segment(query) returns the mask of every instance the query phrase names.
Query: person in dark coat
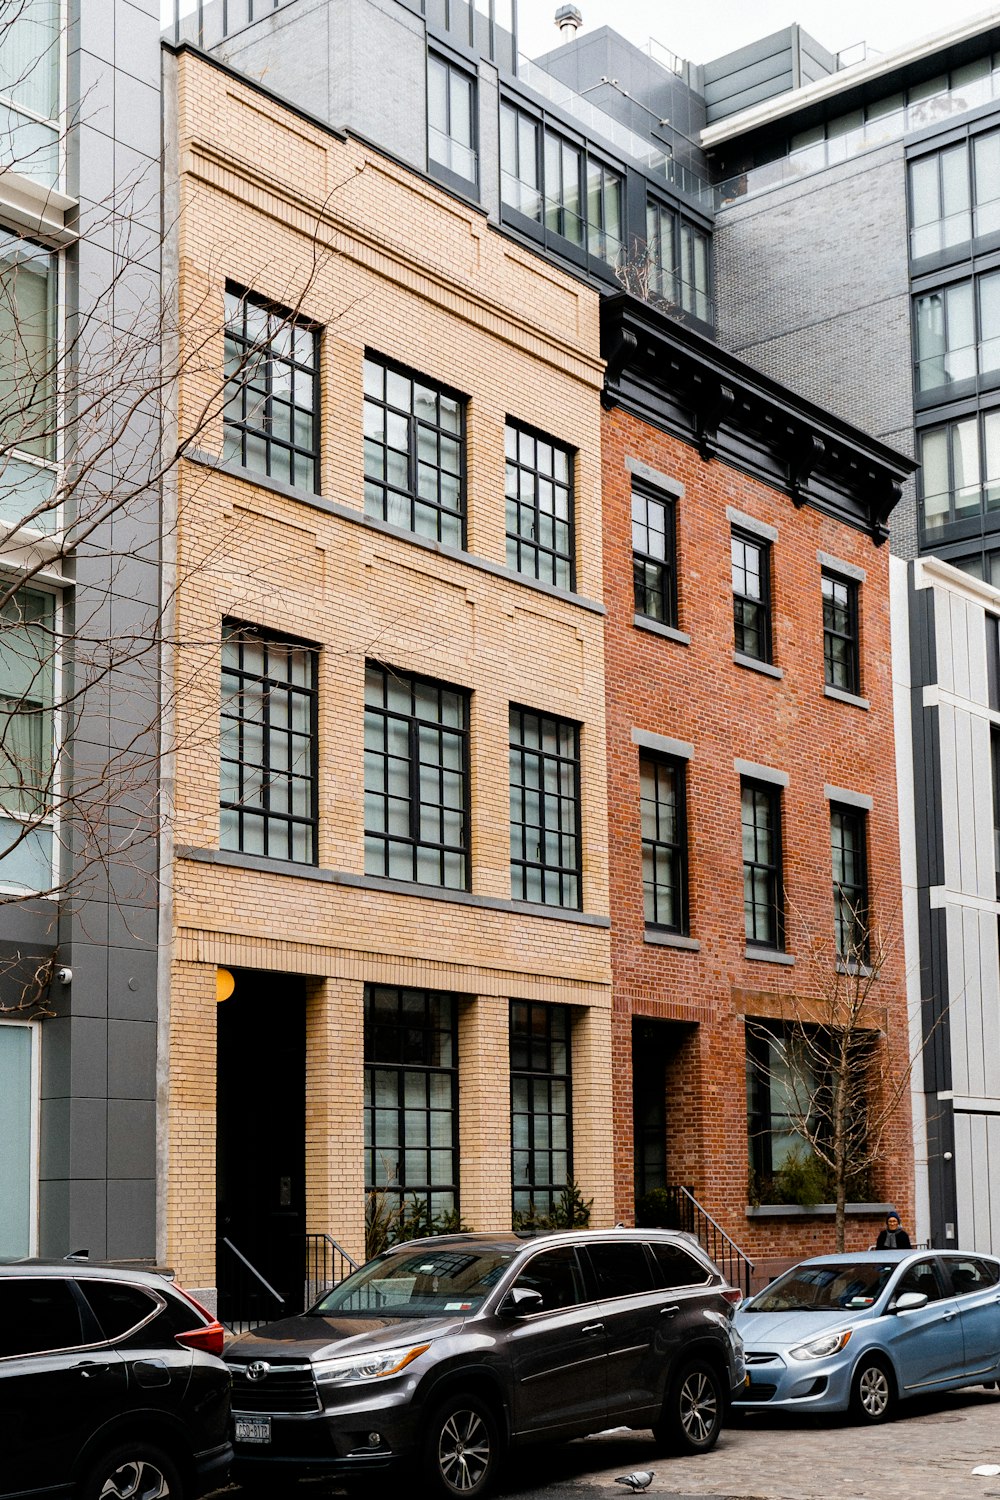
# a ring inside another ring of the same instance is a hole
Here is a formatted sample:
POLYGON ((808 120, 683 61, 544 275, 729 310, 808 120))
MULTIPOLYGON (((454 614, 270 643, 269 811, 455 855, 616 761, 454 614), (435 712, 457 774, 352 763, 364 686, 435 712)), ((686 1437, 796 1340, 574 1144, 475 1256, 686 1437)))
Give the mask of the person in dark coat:
POLYGON ((900 1216, 893 1210, 888 1213, 886 1221, 886 1227, 880 1231, 875 1245, 875 1249, 896 1249, 911 1248, 911 1243, 908 1233, 902 1228, 900 1216))

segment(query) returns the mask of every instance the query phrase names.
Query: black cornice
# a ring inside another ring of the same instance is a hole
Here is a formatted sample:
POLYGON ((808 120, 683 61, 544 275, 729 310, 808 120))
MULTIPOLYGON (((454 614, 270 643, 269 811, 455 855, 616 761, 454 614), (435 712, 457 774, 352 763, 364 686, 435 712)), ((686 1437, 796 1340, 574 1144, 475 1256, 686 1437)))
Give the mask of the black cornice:
POLYGON ((608 408, 619 407, 694 446, 706 461, 717 458, 788 494, 797 506, 807 505, 871 535, 877 545, 888 539, 888 519, 916 462, 829 413, 727 353, 703 335, 640 299, 621 293, 601 299, 601 350, 606 363, 603 403, 608 408))

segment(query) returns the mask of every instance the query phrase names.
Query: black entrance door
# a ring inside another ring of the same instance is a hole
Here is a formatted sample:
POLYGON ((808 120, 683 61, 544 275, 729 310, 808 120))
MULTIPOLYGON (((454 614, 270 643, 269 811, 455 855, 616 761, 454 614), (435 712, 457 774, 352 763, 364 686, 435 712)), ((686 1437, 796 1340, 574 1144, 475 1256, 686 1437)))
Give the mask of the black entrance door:
POLYGON ((300 976, 235 970, 236 985, 232 996, 218 1006, 217 1103, 217 1208, 219 1312, 224 1322, 256 1322, 303 1310, 305 1274, 305 984, 300 976), (281 1304, 262 1287, 260 1277, 284 1300, 281 1304))

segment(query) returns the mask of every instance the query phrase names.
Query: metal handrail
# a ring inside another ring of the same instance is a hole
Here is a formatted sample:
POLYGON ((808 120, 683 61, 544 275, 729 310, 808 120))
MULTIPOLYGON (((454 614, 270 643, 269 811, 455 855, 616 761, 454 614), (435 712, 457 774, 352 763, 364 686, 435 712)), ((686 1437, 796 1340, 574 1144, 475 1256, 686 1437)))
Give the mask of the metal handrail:
POLYGON ((698 1201, 688 1187, 678 1184, 672 1191, 678 1195, 679 1203, 683 1201, 687 1208, 692 1230, 709 1255, 725 1270, 729 1280, 742 1285, 743 1293, 749 1297, 754 1269, 754 1263, 698 1201), (705 1232, 704 1226, 709 1226, 711 1233, 705 1232))
POLYGON ((273 1296, 282 1307, 285 1305, 285 1299, 267 1281, 263 1276, 232 1242, 227 1237, 223 1236, 221 1242, 225 1246, 237 1257, 242 1264, 269 1294, 273 1296))
POLYGON ((336 1240, 333 1236, 325 1232, 313 1232, 305 1234, 305 1305, 309 1306, 320 1296, 333 1287, 358 1268, 358 1263, 336 1240))

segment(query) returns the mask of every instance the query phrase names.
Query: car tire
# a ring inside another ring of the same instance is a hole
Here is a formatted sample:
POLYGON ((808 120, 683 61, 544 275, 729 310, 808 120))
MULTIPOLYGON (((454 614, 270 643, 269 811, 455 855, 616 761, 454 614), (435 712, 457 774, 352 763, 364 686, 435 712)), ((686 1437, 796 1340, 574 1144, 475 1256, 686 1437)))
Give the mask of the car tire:
POLYGON ((432 1494, 442 1497, 461 1497, 465 1500, 476 1500, 487 1494, 495 1478, 498 1466, 500 1442, 497 1420, 488 1404, 475 1395, 462 1396, 456 1395, 436 1409, 427 1425, 422 1461, 424 1479, 432 1494))
POLYGON ((707 1453, 716 1443, 722 1428, 725 1399, 722 1383, 716 1369, 708 1362, 699 1360, 683 1364, 671 1381, 661 1417, 652 1429, 656 1442, 667 1451, 685 1454, 707 1453))
POLYGON ((126 1442, 104 1454, 89 1470, 80 1490, 80 1500, 184 1500, 188 1492, 174 1459, 160 1447, 140 1441, 126 1442))
POLYGON ((851 1412, 855 1420, 871 1426, 889 1420, 894 1413, 896 1397, 894 1380, 891 1369, 886 1360, 877 1356, 866 1355, 861 1360, 853 1378, 851 1396, 851 1412))

